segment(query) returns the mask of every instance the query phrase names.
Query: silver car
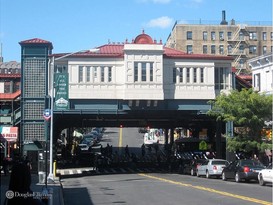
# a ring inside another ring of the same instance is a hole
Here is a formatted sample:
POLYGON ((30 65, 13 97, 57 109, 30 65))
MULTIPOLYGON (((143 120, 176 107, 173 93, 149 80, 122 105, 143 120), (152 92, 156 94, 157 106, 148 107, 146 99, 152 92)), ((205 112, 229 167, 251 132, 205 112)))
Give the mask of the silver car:
POLYGON ((206 178, 210 178, 212 176, 220 177, 222 173, 223 168, 227 166, 228 166, 229 162, 225 160, 221 159, 208 159, 200 165, 196 171, 196 175, 199 177, 202 176, 206 176, 206 178))
POLYGON ((273 181, 273 175, 272 164, 269 165, 269 166, 264 169, 263 168, 260 172, 259 170, 258 179, 260 185, 263 186, 267 183, 272 183, 273 181))

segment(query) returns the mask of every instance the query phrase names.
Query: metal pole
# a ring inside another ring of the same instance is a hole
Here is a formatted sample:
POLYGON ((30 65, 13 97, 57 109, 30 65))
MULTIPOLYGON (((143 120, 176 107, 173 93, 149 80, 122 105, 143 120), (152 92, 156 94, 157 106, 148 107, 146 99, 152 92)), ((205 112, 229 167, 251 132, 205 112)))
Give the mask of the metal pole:
POLYGON ((51 110, 50 127, 50 145, 49 149, 50 155, 50 165, 48 179, 54 181, 53 168, 53 125, 54 119, 53 121, 54 115, 54 111, 53 113, 54 107, 54 75, 55 61, 62 59, 77 53, 85 51, 96 52, 100 51, 98 50, 100 49, 91 49, 89 50, 82 50, 75 52, 69 53, 60 57, 56 58, 56 60, 54 56, 52 57, 52 61, 50 65, 51 77, 51 110))
POLYGON ((51 110, 50 127, 50 140, 49 138, 50 144, 49 150, 50 154, 50 163, 48 179, 54 180, 53 177, 53 125, 54 111, 53 113, 54 107, 54 72, 55 62, 55 58, 53 55, 52 60, 52 61, 50 65, 51 77, 51 106, 50 104, 51 110))

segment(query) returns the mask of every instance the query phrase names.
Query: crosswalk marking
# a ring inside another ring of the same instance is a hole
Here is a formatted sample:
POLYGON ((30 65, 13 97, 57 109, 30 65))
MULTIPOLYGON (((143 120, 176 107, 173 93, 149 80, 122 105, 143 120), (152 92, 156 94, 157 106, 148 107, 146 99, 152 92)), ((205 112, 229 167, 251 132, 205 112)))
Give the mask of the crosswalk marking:
POLYGON ((160 172, 164 171, 163 169, 151 168, 128 168, 130 167, 118 168, 113 167, 105 168, 101 168, 97 169, 94 167, 89 167, 91 168, 65 169, 57 169, 57 171, 56 171, 58 175, 64 176, 83 175, 87 174, 88 175, 92 175, 97 174, 95 175, 104 174, 109 174, 128 173, 143 173, 156 172, 160 172))

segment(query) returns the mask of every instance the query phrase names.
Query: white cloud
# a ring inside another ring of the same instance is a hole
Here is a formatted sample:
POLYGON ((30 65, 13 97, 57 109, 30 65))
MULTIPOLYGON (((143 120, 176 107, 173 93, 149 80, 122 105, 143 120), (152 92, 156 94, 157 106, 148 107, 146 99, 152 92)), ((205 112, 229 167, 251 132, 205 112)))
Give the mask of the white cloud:
POLYGON ((172 18, 165 16, 160 17, 155 19, 150 20, 146 25, 146 26, 151 27, 155 27, 164 28, 162 29, 172 26, 174 21, 173 20, 172 18))

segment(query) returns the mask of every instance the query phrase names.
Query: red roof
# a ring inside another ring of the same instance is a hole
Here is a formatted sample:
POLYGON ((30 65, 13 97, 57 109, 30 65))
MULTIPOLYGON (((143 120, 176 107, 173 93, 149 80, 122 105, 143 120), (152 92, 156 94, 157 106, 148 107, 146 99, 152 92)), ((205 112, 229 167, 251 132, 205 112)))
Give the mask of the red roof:
POLYGON ((13 100, 21 95, 21 90, 19 90, 13 93, 0 93, 0 100, 4 100, 5 101, 9 100, 13 100))
POLYGON ((52 50, 53 47, 52 43, 49 41, 48 41, 41 39, 37 38, 33 38, 33 39, 26 40, 19 42, 20 45, 27 44, 48 44, 52 50))

